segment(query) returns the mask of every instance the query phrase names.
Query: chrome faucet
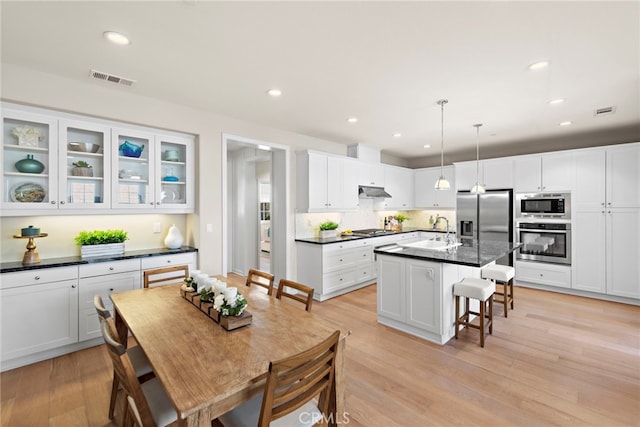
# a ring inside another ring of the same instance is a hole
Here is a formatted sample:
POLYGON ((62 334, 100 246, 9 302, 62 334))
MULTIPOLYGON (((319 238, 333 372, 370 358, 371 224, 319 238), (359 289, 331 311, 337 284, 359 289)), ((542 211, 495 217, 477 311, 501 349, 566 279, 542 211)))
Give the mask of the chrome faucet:
POLYGON ((434 229, 435 229, 439 220, 442 219, 446 221, 446 233, 445 242, 448 244, 456 243, 451 239, 450 234, 450 226, 449 221, 446 217, 442 216, 437 216, 434 223, 434 229))

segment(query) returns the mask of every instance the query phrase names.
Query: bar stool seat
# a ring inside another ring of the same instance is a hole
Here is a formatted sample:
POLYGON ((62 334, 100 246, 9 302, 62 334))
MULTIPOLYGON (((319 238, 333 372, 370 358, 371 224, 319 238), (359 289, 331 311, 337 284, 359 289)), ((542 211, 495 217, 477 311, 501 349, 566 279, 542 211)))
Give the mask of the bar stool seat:
POLYGON ((492 280, 498 285, 502 285, 502 289, 500 291, 496 290, 495 295, 503 297, 501 300, 494 300, 502 304, 503 304, 504 312, 504 316, 508 318, 508 306, 512 309, 514 308, 514 291, 513 280, 515 276, 515 271, 514 267, 495 264, 486 267, 481 270, 482 278, 492 280))
POLYGON ((492 334, 493 321, 493 296, 495 292, 495 284, 489 280, 466 277, 461 281, 454 284, 453 289, 455 297, 455 312, 456 316, 455 327, 455 338, 458 339, 458 333, 461 325, 470 328, 480 329, 480 345, 484 348, 485 337, 486 333, 492 334), (480 308, 479 312, 470 311, 470 299, 477 299, 480 303, 480 308), (465 297, 465 312, 460 316, 460 297, 465 297), (469 317, 472 314, 479 316, 479 325, 472 324, 469 317))

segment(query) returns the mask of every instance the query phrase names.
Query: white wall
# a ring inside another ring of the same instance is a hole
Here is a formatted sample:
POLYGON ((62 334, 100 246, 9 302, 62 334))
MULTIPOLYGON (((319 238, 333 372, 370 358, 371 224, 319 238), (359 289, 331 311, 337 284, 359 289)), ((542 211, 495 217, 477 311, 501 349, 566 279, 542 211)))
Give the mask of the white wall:
MULTIPOLYGON (((221 142, 223 133, 227 133, 289 146, 294 150, 314 149, 346 156, 346 145, 279 130, 201 110, 137 95, 134 88, 120 87, 107 82, 86 81, 82 82, 74 81, 11 64, 2 63, 1 90, 3 100, 28 104, 80 114, 193 134, 197 135, 197 180, 199 184, 196 213, 185 217, 183 231, 184 236, 193 236, 189 242, 199 248, 199 268, 211 274, 219 274, 222 270, 222 234, 221 230, 222 190, 221 142), (205 233, 205 224, 212 224, 213 232, 205 233)), ((16 250, 13 237, 17 223, 15 219, 0 218, 1 237, 0 242, 4 250, 5 245, 14 245, 11 253, 16 250)), ((71 225, 63 240, 48 249, 47 257, 55 257, 68 251, 69 245, 68 238, 75 230, 76 225, 71 225)), ((294 218, 295 194, 295 176, 292 175, 290 189, 290 218, 294 218)), ((127 216, 117 216, 115 220, 127 227, 135 227, 138 220, 127 216)), ((291 252, 287 276, 295 277, 295 251, 291 252)), ((290 220, 287 225, 288 245, 293 247, 294 221, 290 220)), ((155 242, 137 238, 128 242, 129 247, 140 244, 156 247, 155 242)), ((50 219, 56 224, 65 224, 68 216, 50 219)), ((29 217, 20 219, 19 224, 34 224, 35 220, 29 217)), ((295 169, 295 155, 292 155, 289 163, 293 175, 295 169)), ((140 215, 140 221, 145 222, 146 215, 140 215)), ((76 221, 78 231, 84 227, 76 221)))

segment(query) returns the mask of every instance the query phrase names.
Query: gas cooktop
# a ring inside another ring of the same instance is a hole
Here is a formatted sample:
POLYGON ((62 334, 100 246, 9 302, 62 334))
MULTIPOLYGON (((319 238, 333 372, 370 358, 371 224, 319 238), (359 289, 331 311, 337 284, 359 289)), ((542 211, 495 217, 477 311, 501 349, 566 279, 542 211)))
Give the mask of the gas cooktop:
POLYGON ((362 236, 372 236, 384 234, 394 234, 394 232, 389 230, 379 229, 363 229, 361 230, 353 230, 352 233, 353 235, 362 236))

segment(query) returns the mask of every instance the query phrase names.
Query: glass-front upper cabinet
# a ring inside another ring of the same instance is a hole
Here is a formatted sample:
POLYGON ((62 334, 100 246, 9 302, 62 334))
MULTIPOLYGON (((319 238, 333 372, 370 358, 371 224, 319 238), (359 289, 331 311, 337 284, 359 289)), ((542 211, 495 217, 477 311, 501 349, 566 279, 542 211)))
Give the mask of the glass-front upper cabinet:
POLYGON ((110 127, 88 122, 61 120, 58 125, 59 131, 59 209, 101 209, 110 208, 111 184, 110 127))
POLYGON ((148 209, 155 205, 154 187, 153 182, 155 175, 154 165, 155 161, 154 138, 153 134, 143 132, 135 130, 112 129, 112 166, 114 176, 113 183, 111 204, 113 208, 134 209, 148 209))
POLYGON ((58 198, 57 189, 57 121, 54 117, 5 108, 2 110, 2 150, 0 151, 3 180, 0 197, 3 211, 35 211, 57 209, 58 198))
POLYGON ((194 177, 193 158, 193 140, 174 136, 156 136, 156 161, 158 165, 155 178, 156 186, 155 202, 158 209, 169 210, 176 208, 183 209, 193 207, 194 203, 193 181, 194 177))

